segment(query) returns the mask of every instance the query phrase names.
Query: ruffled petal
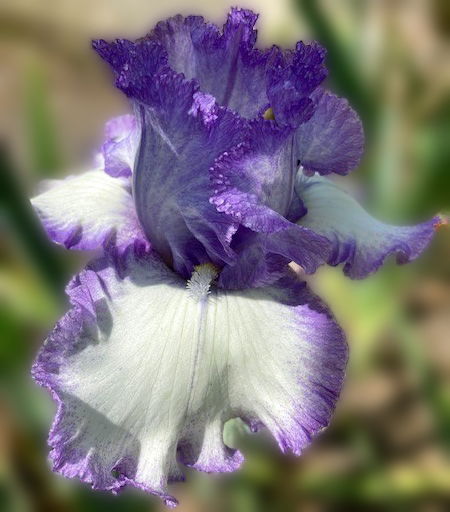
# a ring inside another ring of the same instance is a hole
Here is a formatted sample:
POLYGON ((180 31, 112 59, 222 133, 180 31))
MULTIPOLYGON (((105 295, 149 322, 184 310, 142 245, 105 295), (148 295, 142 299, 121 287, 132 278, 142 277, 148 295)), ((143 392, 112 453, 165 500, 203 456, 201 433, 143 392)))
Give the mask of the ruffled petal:
POLYGON ((315 103, 310 96, 327 76, 327 71, 324 65, 326 50, 316 42, 308 43, 298 42, 294 51, 278 52, 276 60, 268 67, 267 84, 267 93, 272 110, 278 123, 295 127, 309 120, 314 113, 315 103))
POLYGON ((297 159, 307 173, 311 174, 316 172, 322 175, 333 173, 344 175, 350 172, 358 166, 364 150, 364 136, 362 124, 358 116, 345 99, 340 98, 325 90, 320 90, 312 96, 316 105, 313 115, 309 121, 299 126, 295 137, 296 145, 295 149, 297 159))
POLYGON ((370 216, 353 198, 329 179, 318 177, 307 177, 299 173, 297 182, 296 191, 305 205, 308 213, 297 222, 301 225, 328 238, 333 246, 333 250, 328 260, 329 265, 337 265, 344 262, 344 273, 352 278, 357 279, 363 278, 377 270, 389 255, 395 254, 399 263, 407 263, 418 257, 430 243, 436 228, 441 222, 440 218, 436 217, 426 222, 413 226, 403 227, 387 225, 370 216))
POLYGON ((183 73, 187 79, 196 79, 203 91, 214 96, 220 105, 227 106, 244 117, 253 118, 267 108, 268 100, 265 88, 266 67, 276 51, 274 49, 262 52, 253 48, 256 38, 256 32, 253 28, 258 16, 249 10, 233 8, 221 32, 216 25, 204 21, 202 17, 190 16, 186 18, 177 16, 159 23, 148 37, 161 43, 167 51, 169 64, 176 72, 183 73))
POLYGON ((308 44, 298 43, 294 51, 283 51, 275 47, 263 51, 254 48, 258 31, 253 28, 259 16, 249 10, 233 8, 222 30, 213 24, 207 23, 200 17, 191 16, 186 18, 178 16, 159 23, 148 37, 161 43, 167 51, 169 64, 176 71, 182 73, 188 78, 198 80, 202 90, 214 96, 219 104, 228 107, 246 118, 255 118, 271 106, 279 123, 294 126, 309 119, 313 113, 314 105, 309 96, 328 74, 324 66, 325 50, 316 43, 308 44))
POLYGON ((293 154, 293 131, 289 128, 281 128, 271 121, 261 119, 251 123, 250 134, 246 142, 221 155, 216 161, 210 170, 213 193, 210 200, 220 212, 224 212, 241 226, 231 245, 237 256, 235 261, 226 266, 220 276, 219 284, 224 287, 233 289, 260 286, 274 281, 289 262, 294 261, 303 267, 306 272, 311 273, 327 260, 331 246, 324 237, 292 223, 287 217, 292 217, 294 212, 304 212, 300 201, 293 201, 295 177, 297 169, 293 154))
POLYGON ((131 115, 125 115, 110 120, 106 123, 105 130, 105 141, 102 146, 102 152, 104 159, 105 172, 114 177, 126 177, 131 176, 138 147, 139 137, 138 129, 135 117, 131 115))
POLYGON ((216 160, 210 171, 213 192, 210 202, 216 206, 217 210, 231 216, 237 222, 255 231, 262 232, 272 232, 289 227, 290 223, 285 217, 288 212, 293 197, 295 176, 297 171, 293 158, 293 145, 292 130, 284 128, 280 128, 272 121, 261 119, 251 123, 251 131, 248 140, 222 155, 216 160))
POLYGON ((131 192, 131 186, 129 180, 125 178, 113 178, 100 169, 95 169, 79 175, 70 176, 63 180, 49 180, 43 183, 45 191, 31 200, 32 204, 40 218, 50 238, 55 242, 64 245, 67 249, 88 250, 96 249, 107 245, 123 252, 128 246, 136 244, 149 248, 148 243, 138 221, 131 192))
POLYGON ((162 497, 172 507, 177 501, 167 493, 166 483, 183 478, 179 463, 207 472, 233 471, 241 464, 243 456, 223 444, 223 426, 229 418, 240 417, 254 429, 264 426, 273 434, 282 450, 300 454, 314 436, 328 424, 341 388, 347 359, 347 348, 343 333, 323 305, 291 274, 269 288, 235 292, 208 288, 215 271, 209 268, 199 269, 188 285, 154 257, 129 253, 125 272, 120 277, 106 259, 96 262, 74 280, 68 290, 74 308, 58 323, 41 351, 33 368, 34 378, 42 385, 49 388, 60 406, 49 439, 54 469, 67 477, 77 477, 100 489, 118 490, 127 485, 134 485, 162 497))
POLYGON ((195 264, 211 261, 220 266, 233 260, 234 255, 228 244, 236 228, 233 219, 217 211, 209 202, 210 188, 208 170, 216 158, 229 147, 236 145, 242 139, 246 125, 244 121, 225 108, 218 106, 212 96, 200 92, 195 81, 188 81, 168 67, 157 43, 147 40, 134 43, 119 41, 113 43, 97 42, 95 46, 106 60, 111 63, 117 74, 117 84, 134 103, 140 128, 140 140, 134 175, 134 196, 139 219, 152 245, 168 264, 185 277, 189 277, 195 264), (130 58, 124 61, 124 46, 130 58))
POLYGON ((293 224, 287 228, 273 233, 259 233, 253 232, 246 228, 240 227, 233 240, 232 247, 237 254, 236 261, 224 267, 219 278, 219 285, 226 289, 242 289, 262 286, 273 283, 285 271, 288 264, 293 261, 300 265, 306 273, 311 274, 315 272, 319 266, 325 263, 329 257, 331 250, 331 244, 328 239, 307 228, 293 224))
POLYGON ((142 41, 138 42, 134 42, 124 39, 116 39, 112 44, 101 39, 92 41, 92 47, 99 55, 103 59, 107 62, 116 73, 117 80, 116 84, 118 87, 125 86, 128 78, 133 79, 136 83, 140 76, 150 76, 164 69, 167 65, 167 53, 160 44, 142 41), (130 71, 130 63, 134 64, 130 71))

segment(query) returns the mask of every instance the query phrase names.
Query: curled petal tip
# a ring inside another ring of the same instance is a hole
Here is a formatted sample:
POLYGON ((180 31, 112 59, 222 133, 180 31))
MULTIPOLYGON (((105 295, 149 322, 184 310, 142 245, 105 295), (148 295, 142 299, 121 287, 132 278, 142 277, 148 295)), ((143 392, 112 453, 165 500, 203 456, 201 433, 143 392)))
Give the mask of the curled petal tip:
POLYGON ((436 231, 445 226, 448 226, 450 223, 449 216, 442 214, 438 214, 435 219, 434 227, 435 231, 436 231))

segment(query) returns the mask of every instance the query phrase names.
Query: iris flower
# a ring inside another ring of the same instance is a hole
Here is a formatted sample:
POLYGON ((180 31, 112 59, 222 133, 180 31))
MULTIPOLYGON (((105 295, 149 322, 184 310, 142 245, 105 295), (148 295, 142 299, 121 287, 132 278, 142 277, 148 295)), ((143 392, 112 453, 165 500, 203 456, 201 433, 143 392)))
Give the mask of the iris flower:
POLYGON ((106 124, 105 139, 92 170, 45 184, 45 190, 31 201, 51 239, 71 250, 97 250, 97 256, 66 287, 71 307, 49 335, 32 368, 35 380, 50 390, 59 407, 49 437, 54 471, 114 492, 131 484, 161 497, 170 506, 177 505, 166 484, 183 478, 181 464, 206 472, 234 472, 243 462, 243 454, 223 444, 224 423, 238 417, 254 432, 264 427, 273 435, 282 451, 299 454, 329 422, 343 383, 347 359, 346 337, 327 308, 292 269, 292 261, 311 274, 322 264, 342 265, 346 275, 357 280, 375 272, 392 253, 401 264, 417 257, 431 240, 438 218, 410 227, 394 227, 375 220, 327 175, 346 175, 358 165, 363 152, 363 130, 359 118, 346 101, 323 88, 325 51, 319 44, 299 42, 293 50, 256 49, 255 13, 233 8, 222 30, 198 17, 177 16, 157 24, 154 30, 140 40, 94 41, 93 48, 113 68, 117 87, 130 99, 134 114, 113 119, 106 124))

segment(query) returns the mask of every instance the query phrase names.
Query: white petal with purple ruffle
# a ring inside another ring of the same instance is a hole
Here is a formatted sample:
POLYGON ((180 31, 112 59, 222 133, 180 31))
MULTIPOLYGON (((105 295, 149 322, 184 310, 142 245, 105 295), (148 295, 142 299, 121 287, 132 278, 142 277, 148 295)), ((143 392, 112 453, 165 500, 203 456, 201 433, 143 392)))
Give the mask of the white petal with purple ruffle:
POLYGON ((45 191, 31 200, 32 204, 39 216, 48 234, 52 240, 63 245, 68 248, 86 250, 97 249, 113 237, 117 246, 127 246, 136 239, 144 239, 138 223, 131 192, 130 179, 121 177, 115 178, 105 173, 100 167, 78 175, 74 175, 62 180, 51 180, 44 182, 45 191))
POLYGON ((265 425, 277 440, 282 450, 299 454, 315 434, 328 424, 344 377, 347 349, 343 333, 321 303, 303 285, 290 275, 271 287, 241 291, 224 291, 208 285, 217 272, 209 265, 201 266, 188 284, 152 256, 139 257, 129 254, 122 277, 103 259, 95 263, 76 278, 68 291, 74 307, 58 325, 39 355, 33 370, 35 378, 57 396, 60 406, 50 437, 55 469, 67 476, 77 476, 99 488, 116 490, 127 484, 138 486, 162 497, 170 505, 177 503, 166 491, 166 484, 182 476, 178 462, 208 472, 235 470, 241 463, 243 455, 223 445, 223 424, 231 418, 240 417, 254 429, 265 425))
POLYGON ((351 278, 362 278, 376 271, 390 254, 396 254, 398 263, 405 263, 417 258, 430 242, 433 236, 435 227, 439 222, 439 218, 434 218, 429 221, 413 226, 394 226, 383 223, 372 217, 360 206, 358 202, 331 180, 318 176, 308 177, 299 172, 297 177, 296 191, 307 210, 307 214, 298 221, 300 225, 328 238, 333 244, 333 249, 328 264, 335 265, 345 262, 344 271, 351 278))

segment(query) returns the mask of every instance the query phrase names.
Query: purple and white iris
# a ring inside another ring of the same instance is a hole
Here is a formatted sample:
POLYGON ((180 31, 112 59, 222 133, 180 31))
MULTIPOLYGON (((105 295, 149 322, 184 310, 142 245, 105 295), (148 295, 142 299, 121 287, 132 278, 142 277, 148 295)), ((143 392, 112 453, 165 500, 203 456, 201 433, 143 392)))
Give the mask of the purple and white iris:
POLYGON ((48 183, 44 192, 31 200, 51 239, 73 250, 100 250, 102 254, 69 283, 67 290, 72 306, 50 335, 34 363, 33 377, 50 390, 59 407, 49 438, 54 470, 68 477, 78 477, 98 489, 117 491, 130 484, 162 497, 170 507, 177 503, 167 490, 167 483, 183 478, 181 464, 206 472, 234 471, 243 462, 242 454, 223 444, 224 422, 240 417, 254 432, 263 426, 270 431, 283 451, 300 454, 318 432, 328 425, 343 382, 347 358, 345 336, 325 306, 289 268, 294 261, 310 274, 323 264, 344 264, 344 272, 352 278, 362 278, 378 269, 388 255, 395 254, 401 263, 417 258, 431 240, 438 218, 413 227, 393 227, 375 220, 326 175, 346 175, 358 165, 363 151, 363 132, 360 120, 347 102, 321 87, 326 75, 324 49, 316 43, 298 43, 294 50, 256 49, 255 13, 233 8, 222 30, 198 17, 175 17, 158 24, 150 34, 135 42, 124 40, 94 42, 95 51, 114 69, 117 87, 129 97, 135 113, 111 120, 106 127, 106 137, 94 170, 48 183))

